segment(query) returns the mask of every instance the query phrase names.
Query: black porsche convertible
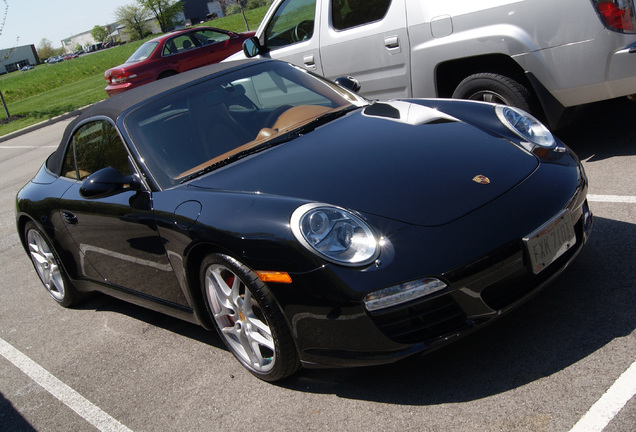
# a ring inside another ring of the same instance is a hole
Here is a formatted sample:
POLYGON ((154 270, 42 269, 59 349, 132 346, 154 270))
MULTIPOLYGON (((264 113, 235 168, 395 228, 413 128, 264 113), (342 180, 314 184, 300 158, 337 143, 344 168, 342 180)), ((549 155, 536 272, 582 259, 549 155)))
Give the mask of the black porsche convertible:
POLYGON ((69 125, 58 148, 17 196, 17 230, 47 292, 62 306, 72 306, 88 291, 99 291, 215 330, 241 364, 260 379, 274 381, 289 376, 300 367, 353 366, 388 363, 450 342, 522 303, 559 275, 581 250, 591 230, 592 218, 586 201, 587 179, 578 158, 537 120, 516 108, 477 102, 440 99, 369 101, 354 93, 355 79, 345 76, 335 84, 286 63, 264 60, 212 65, 135 89, 90 107, 69 125))

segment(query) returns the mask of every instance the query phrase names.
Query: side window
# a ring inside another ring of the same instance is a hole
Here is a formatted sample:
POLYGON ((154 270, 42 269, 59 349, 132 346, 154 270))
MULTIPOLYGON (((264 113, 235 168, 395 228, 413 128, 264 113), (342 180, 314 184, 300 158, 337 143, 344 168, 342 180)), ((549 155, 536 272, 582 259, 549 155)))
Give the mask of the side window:
POLYGON ((189 34, 185 33, 187 34, 182 34, 168 40, 165 45, 162 54, 166 56, 172 55, 195 48, 195 45, 192 41, 189 34))
POLYGON ((282 47, 302 41, 311 39, 314 31, 314 25, 316 4, 315 0, 287 0, 280 5, 270 23, 265 31, 266 45, 271 48, 282 47))
POLYGON ((77 130, 71 139, 71 143, 68 147, 63 161, 62 176, 74 179, 83 179, 102 168, 113 167, 125 175, 131 175, 133 171, 128 158, 128 154, 121 140, 114 127, 108 121, 96 121, 85 124, 77 130))
POLYGON ((229 39, 230 38, 228 34, 211 30, 206 29, 204 30, 196 31, 192 33, 193 40, 194 38, 199 46, 203 46, 218 42, 221 42, 229 39))
POLYGON ((343 30, 381 20, 386 14, 391 4, 391 0, 331 0, 332 19, 333 27, 337 30, 343 30))

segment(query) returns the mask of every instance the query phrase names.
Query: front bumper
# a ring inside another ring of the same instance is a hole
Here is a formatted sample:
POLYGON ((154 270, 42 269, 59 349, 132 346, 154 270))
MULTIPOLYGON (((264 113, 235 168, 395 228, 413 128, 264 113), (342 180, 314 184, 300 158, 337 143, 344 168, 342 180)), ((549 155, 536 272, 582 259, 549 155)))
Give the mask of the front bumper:
POLYGON ((302 364, 307 367, 345 367, 390 363, 419 352, 431 350, 467 334, 525 302, 556 278, 577 256, 588 239, 592 226, 592 216, 586 201, 587 183, 584 172, 577 162, 542 163, 539 175, 532 175, 509 193, 464 217, 440 227, 408 226, 388 236, 393 249, 390 254, 380 255, 381 263, 363 270, 345 269, 327 265, 311 273, 293 276, 295 289, 275 290, 295 337, 302 364), (577 243, 538 274, 533 274, 529 256, 522 239, 565 209, 570 210, 577 243), (362 299, 369 292, 422 277, 435 277, 446 283, 449 288, 411 302, 372 312, 365 310, 362 299))
POLYGON ((471 263, 446 273, 441 278, 449 283, 449 288, 439 293, 371 314, 360 307, 331 308, 327 313, 304 317, 296 322, 295 330, 301 338, 309 338, 300 353, 303 366, 311 368, 324 367, 346 367, 384 364, 394 362, 420 352, 433 350, 468 334, 527 301, 549 284, 576 258, 589 236, 592 226, 592 216, 586 202, 578 210, 575 228, 577 243, 543 271, 535 276, 530 269, 527 255, 519 241, 497 249, 471 263), (328 344, 330 333, 332 346, 317 346, 316 341, 328 344), (350 346, 345 350, 343 343, 350 346))

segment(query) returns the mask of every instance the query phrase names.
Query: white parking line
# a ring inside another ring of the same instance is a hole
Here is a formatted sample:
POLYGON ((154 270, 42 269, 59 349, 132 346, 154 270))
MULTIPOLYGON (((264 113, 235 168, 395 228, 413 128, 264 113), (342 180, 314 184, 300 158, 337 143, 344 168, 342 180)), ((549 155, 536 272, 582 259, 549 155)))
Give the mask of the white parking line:
POLYGON ((634 362, 576 424, 569 432, 599 432, 603 430, 616 415, 627 403, 632 398, 636 395, 636 362, 634 362))
POLYGON ((587 196, 588 201, 595 202, 623 203, 636 203, 636 196, 629 196, 607 195, 594 195, 592 194, 587 196))
POLYGON ((24 354, 2 339, 0 337, 0 354, 34 381, 59 400, 100 431, 107 432, 131 432, 131 430, 92 403, 67 385, 51 374, 24 354))

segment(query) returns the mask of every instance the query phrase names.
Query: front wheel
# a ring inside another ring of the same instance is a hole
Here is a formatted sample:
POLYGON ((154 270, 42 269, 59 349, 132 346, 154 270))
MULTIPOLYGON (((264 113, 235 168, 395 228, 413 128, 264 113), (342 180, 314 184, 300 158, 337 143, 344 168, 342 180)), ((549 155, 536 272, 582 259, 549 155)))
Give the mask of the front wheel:
POLYGON ((268 287, 259 279, 257 275, 243 264, 229 256, 214 254, 206 257, 202 262, 200 276, 208 310, 223 341, 242 365, 258 378, 267 381, 277 381, 294 373, 300 367, 296 348, 286 322, 268 287))
POLYGON ((473 100, 501 104, 512 106, 531 112, 532 100, 531 94, 526 87, 517 81, 506 76, 492 73, 477 73, 467 77, 459 83, 452 96, 452 98, 473 100))
POLYGON ((28 249, 29 255, 36 271, 42 283, 54 300, 63 307, 70 307, 78 300, 78 294, 66 276, 57 256, 45 237, 36 226, 33 222, 28 222, 25 227, 25 238, 28 249))

